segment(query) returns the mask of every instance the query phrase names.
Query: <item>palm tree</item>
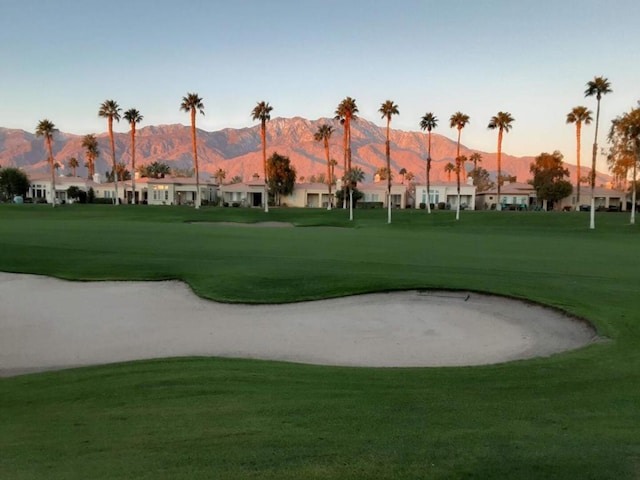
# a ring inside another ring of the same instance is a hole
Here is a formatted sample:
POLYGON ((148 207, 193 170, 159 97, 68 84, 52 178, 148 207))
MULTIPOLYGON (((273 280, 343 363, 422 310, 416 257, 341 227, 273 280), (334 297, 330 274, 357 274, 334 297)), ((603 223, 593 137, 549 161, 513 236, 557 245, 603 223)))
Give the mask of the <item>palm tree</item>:
POLYGON ((450 128, 457 128, 458 132, 457 145, 456 165, 457 193, 456 220, 459 220, 460 210, 460 203, 461 199, 460 192, 460 173, 461 169, 460 164, 461 160, 460 155, 460 147, 461 131, 469 122, 469 116, 458 111, 450 117, 450 128))
POLYGON ((196 93, 188 93, 182 99, 180 110, 185 112, 190 113, 191 124, 192 144, 194 163, 194 170, 196 182, 196 189, 195 208, 199 210, 201 203, 201 194, 199 182, 199 168, 197 154, 196 120, 196 111, 203 115, 204 115, 204 108, 203 99, 196 93))
POLYGON ((501 155, 503 135, 504 131, 508 133, 512 126, 512 124, 515 120, 509 112, 504 112, 500 111, 497 115, 493 116, 488 124, 488 128, 492 130, 497 129, 498 131, 497 160, 498 173, 497 192, 497 196, 498 200, 496 208, 500 210, 501 202, 500 204, 501 170, 501 155))
POLYGON ((448 181, 451 181, 451 174, 456 168, 454 164, 450 162, 449 162, 445 165, 444 170, 447 174, 448 181))
POLYGON ((328 124, 318 125, 318 128, 314 135, 314 141, 323 142, 327 164, 327 180, 329 197, 327 210, 331 210, 332 206, 332 185, 333 181, 332 176, 332 167, 329 148, 329 141, 331 136, 334 131, 334 127, 328 124))
POLYGON ((590 221, 590 229, 595 229, 595 197, 594 193, 595 187, 596 168, 597 142, 600 109, 600 101, 602 96, 612 92, 608 79, 604 77, 594 77, 594 80, 587 82, 587 87, 584 93, 585 97, 596 96, 597 102, 597 108, 595 128, 595 133, 592 154, 591 183, 591 198, 590 221))
POLYGON ((72 172, 72 176, 75 177, 76 175, 76 170, 79 165, 79 163, 76 157, 72 157, 68 160, 67 165, 70 169, 71 167, 72 172))
POLYGON ((469 160, 470 161, 472 162, 474 166, 474 170, 477 170, 477 164, 482 162, 482 156, 480 153, 476 152, 475 152, 470 155, 469 160))
POLYGON ((265 184, 264 189, 264 202, 265 212, 268 212, 268 183, 267 168, 266 145, 266 122, 270 120, 270 112, 274 109, 266 102, 262 101, 257 103, 257 104, 252 111, 252 116, 253 120, 260 120, 261 124, 261 131, 260 129, 262 145, 263 167, 265 184))
POLYGON ((137 109, 131 108, 124 113, 123 118, 130 123, 131 131, 131 146, 132 168, 132 172, 135 172, 132 176, 132 204, 136 204, 136 197, 135 174, 136 169, 135 162, 135 145, 136 125, 142 121, 143 117, 137 109))
MULTIPOLYGON (((344 169, 345 173, 351 170, 351 121, 357 120, 358 109, 356 104, 356 100, 351 97, 347 97, 342 100, 335 110, 335 119, 340 121, 344 128, 343 151, 344 149, 344 169)), ((346 195, 343 195, 343 208, 346 207, 346 195)), ((345 188, 350 188, 350 186, 345 183, 345 188)))
POLYGON ((82 143, 82 147, 85 148, 85 154, 87 158, 88 175, 91 180, 95 172, 95 161, 100 154, 96 137, 92 134, 88 134, 83 137, 82 143))
POLYGON ((218 186, 219 195, 221 204, 221 206, 225 206, 223 205, 224 201, 224 198, 222 190, 223 183, 226 177, 227 172, 221 168, 219 168, 214 175, 216 179, 218 186))
POLYGON ((390 124, 392 116, 399 114, 398 106, 391 100, 384 101, 378 111, 386 121, 386 137, 385 150, 387 171, 389 174, 387 178, 387 192, 388 214, 388 223, 391 223, 391 183, 390 150, 390 124))
POLYGON ((437 127, 438 120, 436 116, 431 112, 427 112, 422 118, 420 122, 420 126, 423 131, 427 129, 428 135, 428 148, 426 170, 426 184, 427 190, 426 194, 427 198, 426 204, 427 208, 427 213, 430 214, 431 213, 430 204, 430 181, 431 159, 431 131, 437 127))
POLYGON ((577 163, 576 186, 576 196, 578 205, 580 201, 581 157, 581 130, 582 124, 588 125, 592 122, 591 112, 587 107, 581 106, 576 106, 567 115, 566 120, 566 124, 575 123, 576 127, 576 157, 577 163))
POLYGON ((404 167, 400 169, 398 173, 400 174, 402 178, 401 183, 404 184, 405 179, 407 172, 406 167, 405 169, 404 167))
POLYGON ((121 109, 116 101, 112 100, 107 100, 101 104, 99 109, 98 116, 103 118, 107 118, 108 122, 108 131, 110 139, 110 143, 112 160, 112 165, 114 173, 115 199, 115 205, 118 205, 119 201, 118 188, 118 179, 115 155, 115 151, 113 129, 113 120, 120 121, 120 113, 121 109))
POLYGON ((58 130, 52 122, 47 119, 44 119, 39 122, 36 128, 36 137, 43 137, 48 151, 48 162, 50 167, 51 179, 51 197, 52 207, 55 207, 55 197, 56 193, 55 180, 55 164, 52 151, 52 140, 54 135, 58 130))

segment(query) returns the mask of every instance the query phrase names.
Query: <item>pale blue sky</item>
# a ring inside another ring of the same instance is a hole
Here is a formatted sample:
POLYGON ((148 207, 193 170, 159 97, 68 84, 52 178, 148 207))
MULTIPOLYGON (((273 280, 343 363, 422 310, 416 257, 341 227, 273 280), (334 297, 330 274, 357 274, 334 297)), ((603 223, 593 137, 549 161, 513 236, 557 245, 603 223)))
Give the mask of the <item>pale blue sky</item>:
MULTIPOLYGON (((583 98, 584 85, 596 75, 608 76, 614 92, 603 98, 600 145, 605 143, 604 132, 612 118, 633 106, 640 97, 640 3, 636 0, 534 0, 393 0, 228 0, 137 1, 129 0, 0 0, 0 126, 33 131, 39 119, 49 118, 63 131, 80 134, 106 131, 106 122, 96 116, 100 102, 114 98, 124 109, 137 107, 145 117, 143 124, 189 123, 188 116, 178 109, 183 94, 197 91, 204 99, 206 116, 198 119, 200 129, 210 130, 253 125, 249 113, 257 101, 266 100, 274 107, 273 116, 315 118, 332 115, 338 102, 347 95, 356 98, 362 116, 383 126, 377 108, 387 98, 399 104, 400 115, 392 119, 392 128, 417 131, 419 119, 427 111, 433 111, 440 119, 439 133, 455 138, 455 132, 447 126, 449 116, 459 110, 471 116, 471 124, 463 130, 462 141, 471 148, 495 152, 496 134, 485 127, 491 116, 502 110, 510 112, 517 120, 504 142, 504 151, 517 155, 534 155, 559 148, 568 162, 575 162, 575 128, 565 124, 566 113, 581 103, 595 111, 595 100, 583 98)), ((594 126, 585 128, 583 158, 588 159, 594 126)), ((115 130, 127 132, 127 124, 120 123, 115 130)))

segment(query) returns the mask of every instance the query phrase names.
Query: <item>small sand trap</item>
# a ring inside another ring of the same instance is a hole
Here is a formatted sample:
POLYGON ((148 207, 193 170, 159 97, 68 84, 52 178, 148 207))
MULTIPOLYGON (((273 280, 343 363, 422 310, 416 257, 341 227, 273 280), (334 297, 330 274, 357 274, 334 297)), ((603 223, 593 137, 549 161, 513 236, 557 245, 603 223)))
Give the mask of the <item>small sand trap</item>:
POLYGON ((187 356, 216 356, 267 359, 327 365, 388 367, 458 366, 488 364, 548 355, 583 346, 596 340, 595 332, 588 324, 551 309, 499 297, 463 293, 414 291, 365 295, 293 304, 252 306, 222 304, 198 298, 183 282, 69 282, 41 276, 0 273, 0 375, 6 376, 35 371, 149 358, 187 356))

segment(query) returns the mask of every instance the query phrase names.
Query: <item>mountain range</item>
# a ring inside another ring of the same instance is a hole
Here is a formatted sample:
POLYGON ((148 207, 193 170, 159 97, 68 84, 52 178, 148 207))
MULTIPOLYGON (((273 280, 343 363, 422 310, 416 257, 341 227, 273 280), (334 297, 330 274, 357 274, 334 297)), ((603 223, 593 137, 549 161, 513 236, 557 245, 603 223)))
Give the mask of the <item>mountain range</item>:
MULTIPOLYGON (((343 155, 342 144, 343 130, 337 121, 324 118, 313 120, 295 117, 291 118, 275 118, 267 123, 267 155, 275 152, 288 156, 295 167, 299 178, 326 173, 326 162, 323 144, 314 140, 314 134, 320 124, 329 123, 336 127, 330 142, 330 156, 337 160, 336 175, 342 175, 343 155)), ((262 174, 262 163, 260 129, 258 125, 250 128, 227 129, 211 132, 197 129, 199 172, 212 175, 220 168, 225 171, 227 181, 237 175, 248 181, 254 173, 262 174)), ((155 161, 168 163, 172 168, 187 169, 193 168, 191 132, 190 127, 179 124, 139 127, 136 137, 136 165, 144 165, 155 161)), ((46 148, 42 139, 24 130, 0 128, 0 166, 21 167, 31 175, 48 172, 46 148)), ((365 181, 371 181, 377 169, 385 166, 385 129, 359 117, 352 125, 352 164, 361 168, 365 174, 365 181)), ((404 168, 415 175, 415 181, 424 183, 427 152, 427 133, 390 129, 391 153, 391 169, 396 179, 400 169, 404 168)), ((76 157, 80 165, 77 170, 78 176, 86 176, 85 154, 81 144, 83 136, 61 132, 54 136, 53 149, 55 159, 64 169, 60 173, 70 173, 67 164, 69 158, 76 157)), ((432 131, 432 181, 446 181, 448 176, 444 168, 447 163, 454 162, 456 154, 456 142, 432 131)), ((516 157, 502 152, 502 173, 516 176, 518 181, 525 181, 531 178, 529 168, 534 156, 516 157)), ((96 134, 101 154, 96 163, 96 172, 103 174, 111 169, 109 139, 106 133, 96 134)), ((130 133, 115 133, 116 160, 131 165, 130 133)), ((496 153, 478 151, 482 156, 481 166, 488 170, 494 180, 497 172, 496 153)), ((468 156, 477 151, 461 145, 461 154, 468 156)), ((610 181, 609 175, 598 173, 598 184, 610 181)), ((565 163, 574 181, 576 168, 573 164, 565 163)), ((587 169, 583 167, 582 176, 587 175, 587 169)), ((472 168, 468 162, 467 171, 472 168)))

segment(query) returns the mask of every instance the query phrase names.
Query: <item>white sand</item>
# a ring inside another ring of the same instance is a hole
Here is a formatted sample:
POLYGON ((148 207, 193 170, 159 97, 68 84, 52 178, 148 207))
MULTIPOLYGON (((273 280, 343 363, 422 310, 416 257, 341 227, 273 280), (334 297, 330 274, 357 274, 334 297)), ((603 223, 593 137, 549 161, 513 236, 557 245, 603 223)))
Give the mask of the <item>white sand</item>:
POLYGON ((186 356, 215 356, 270 359, 317 364, 356 366, 455 366, 488 364, 552 354, 583 346, 597 339, 594 332, 587 324, 550 309, 498 297, 452 292, 408 292, 366 295, 294 304, 253 306, 221 304, 199 298, 183 283, 176 281, 152 282, 69 282, 41 276, 0 273, 0 377, 35 371, 149 358, 186 356))

